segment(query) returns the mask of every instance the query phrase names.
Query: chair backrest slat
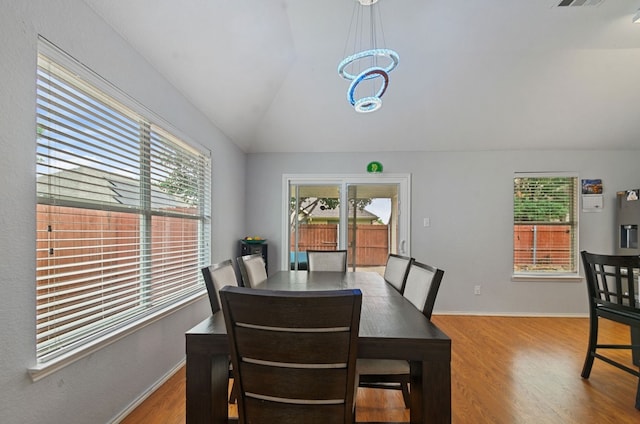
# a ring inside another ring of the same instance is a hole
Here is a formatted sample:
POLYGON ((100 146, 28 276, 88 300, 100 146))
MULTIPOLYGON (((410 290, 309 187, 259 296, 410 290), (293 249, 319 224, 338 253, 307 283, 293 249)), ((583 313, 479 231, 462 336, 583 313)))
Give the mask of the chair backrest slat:
POLYGON ((222 306, 230 342, 230 351, 239 392, 238 407, 241 422, 260 422, 353 423, 355 402, 357 345, 362 296, 359 290, 310 291, 306 292, 258 290, 242 287, 227 286, 220 291, 222 306))

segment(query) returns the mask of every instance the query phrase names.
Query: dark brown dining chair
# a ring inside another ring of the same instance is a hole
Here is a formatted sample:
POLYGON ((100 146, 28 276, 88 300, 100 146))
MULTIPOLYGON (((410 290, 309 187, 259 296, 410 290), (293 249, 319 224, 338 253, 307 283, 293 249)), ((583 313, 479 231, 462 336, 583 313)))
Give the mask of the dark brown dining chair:
POLYGON ((640 256, 625 256, 596 254, 582 251, 581 255, 586 278, 589 303, 590 326, 588 348, 581 375, 585 379, 589 378, 595 358, 597 358, 633 375, 638 378, 635 403, 636 409, 640 409, 640 371, 637 367, 631 368, 630 364, 626 364, 606 353, 607 349, 626 349, 632 351, 632 358, 640 359, 640 304, 637 284, 638 272, 640 268, 640 256), (636 332, 631 338, 631 344, 624 345, 616 344, 602 344, 598 342, 598 327, 600 318, 611 320, 628 326, 636 332), (601 354, 598 349, 606 351, 601 354))
POLYGON ((306 292, 261 290, 227 286, 220 290, 222 306, 229 340, 231 356, 238 383, 238 414, 240 423, 303 423, 307 424, 354 423, 355 407, 357 344, 362 297, 360 290, 310 291, 306 292))
POLYGON ((389 254, 386 264, 384 274, 384 279, 401 293, 403 292, 405 283, 409 272, 410 266, 414 259, 410 257, 393 254, 389 254))
POLYGON ((238 286, 237 276, 236 275, 232 260, 229 259, 201 269, 205 283, 212 311, 214 313, 221 309, 219 295, 219 290, 226 285, 238 286))
POLYGON ((331 250, 327 251, 323 250, 306 250, 307 255, 308 271, 322 271, 345 272, 347 271, 347 250, 331 250))
MULTIPOLYGON (((219 290, 223 287, 228 286, 239 286, 232 259, 226 260, 201 269, 204 278, 209 300, 211 305, 212 313, 214 313, 221 310, 221 306, 219 294, 219 290)), ((237 399, 237 387, 233 373, 233 368, 230 364, 229 369, 229 378, 234 380, 229 400, 230 403, 235 403, 237 399)))
POLYGON ((244 287, 252 287, 267 279, 266 265, 261 254, 254 254, 250 255, 246 255, 238 257, 237 260, 238 267, 240 271, 243 284, 244 287))
MULTIPOLYGON (((410 394, 409 390, 410 374, 409 362, 405 360, 385 359, 358 359, 359 387, 401 390, 406 408, 410 408, 410 394)), ((412 261, 409 267, 409 271, 404 286, 403 296, 417 308, 430 320, 439 288, 444 274, 443 270, 416 261, 412 261)))

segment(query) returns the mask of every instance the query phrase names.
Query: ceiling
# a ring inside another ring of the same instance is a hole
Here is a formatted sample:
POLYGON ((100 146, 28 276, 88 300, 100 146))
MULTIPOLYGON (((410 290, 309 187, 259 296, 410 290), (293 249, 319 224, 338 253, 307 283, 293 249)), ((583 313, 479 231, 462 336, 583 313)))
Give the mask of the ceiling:
POLYGON ((381 110, 366 114, 356 113, 345 98, 349 82, 337 76, 337 65, 344 57, 354 0, 128 0, 84 0, 238 146, 246 152, 466 151, 517 149, 640 149, 640 83, 640 25, 630 22, 640 4, 640 0, 587 0, 598 5, 558 7, 559 0, 380 0, 386 46, 399 52, 400 64, 391 74, 381 110))

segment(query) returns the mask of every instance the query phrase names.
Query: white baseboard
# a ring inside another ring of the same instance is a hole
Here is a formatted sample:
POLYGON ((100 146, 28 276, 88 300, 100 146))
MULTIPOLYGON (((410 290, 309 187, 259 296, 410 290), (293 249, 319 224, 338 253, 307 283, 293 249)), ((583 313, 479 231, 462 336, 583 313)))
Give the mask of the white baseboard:
POLYGON ((152 394, 165 383, 177 372, 184 366, 186 362, 186 358, 182 360, 173 368, 162 377, 154 384, 145 391, 126 408, 113 419, 109 424, 119 424, 125 418, 142 403, 152 394))

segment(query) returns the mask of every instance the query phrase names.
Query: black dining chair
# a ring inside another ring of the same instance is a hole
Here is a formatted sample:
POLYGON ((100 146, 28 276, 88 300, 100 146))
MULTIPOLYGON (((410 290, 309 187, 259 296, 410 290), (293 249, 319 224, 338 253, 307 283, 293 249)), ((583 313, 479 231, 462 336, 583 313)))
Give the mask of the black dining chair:
MULTIPOLYGON (((232 260, 229 259, 201 269, 204 279, 212 311, 214 314, 221 309, 219 291, 222 287, 229 286, 238 286, 238 282, 232 260)), ((235 403, 237 399, 237 386, 235 383, 233 368, 230 364, 229 369, 229 378, 234 380, 229 399, 229 403, 235 403)))
MULTIPOLYGON (((391 359, 358 359, 359 387, 370 388, 401 390, 406 408, 410 408, 410 393, 409 389, 410 377, 410 366, 408 361, 391 359)), ((411 261, 404 287, 403 296, 424 314, 426 318, 430 320, 439 288, 444 274, 443 270, 415 261, 411 261)))
POLYGON ((588 290, 590 324, 588 348, 581 375, 583 379, 588 379, 595 359, 599 359, 637 377, 638 381, 635 403, 636 409, 640 409, 640 369, 631 367, 599 351, 610 349, 626 349, 632 351, 632 356, 640 360, 640 340, 636 340, 640 334, 640 302, 638 298, 640 288, 636 287, 640 265, 640 256, 601 255, 582 251, 581 254, 588 290), (628 326, 636 332, 630 344, 606 344, 598 342, 599 324, 600 318, 617 322, 628 326))
POLYGON ((355 422, 355 404, 357 345, 362 297, 360 290, 307 291, 275 291, 226 286, 220 292, 232 361, 238 383, 238 414, 240 423, 303 423, 307 424, 350 423, 355 422))
POLYGON ((322 271, 345 272, 347 271, 347 250, 306 250, 307 255, 308 271, 322 271))

